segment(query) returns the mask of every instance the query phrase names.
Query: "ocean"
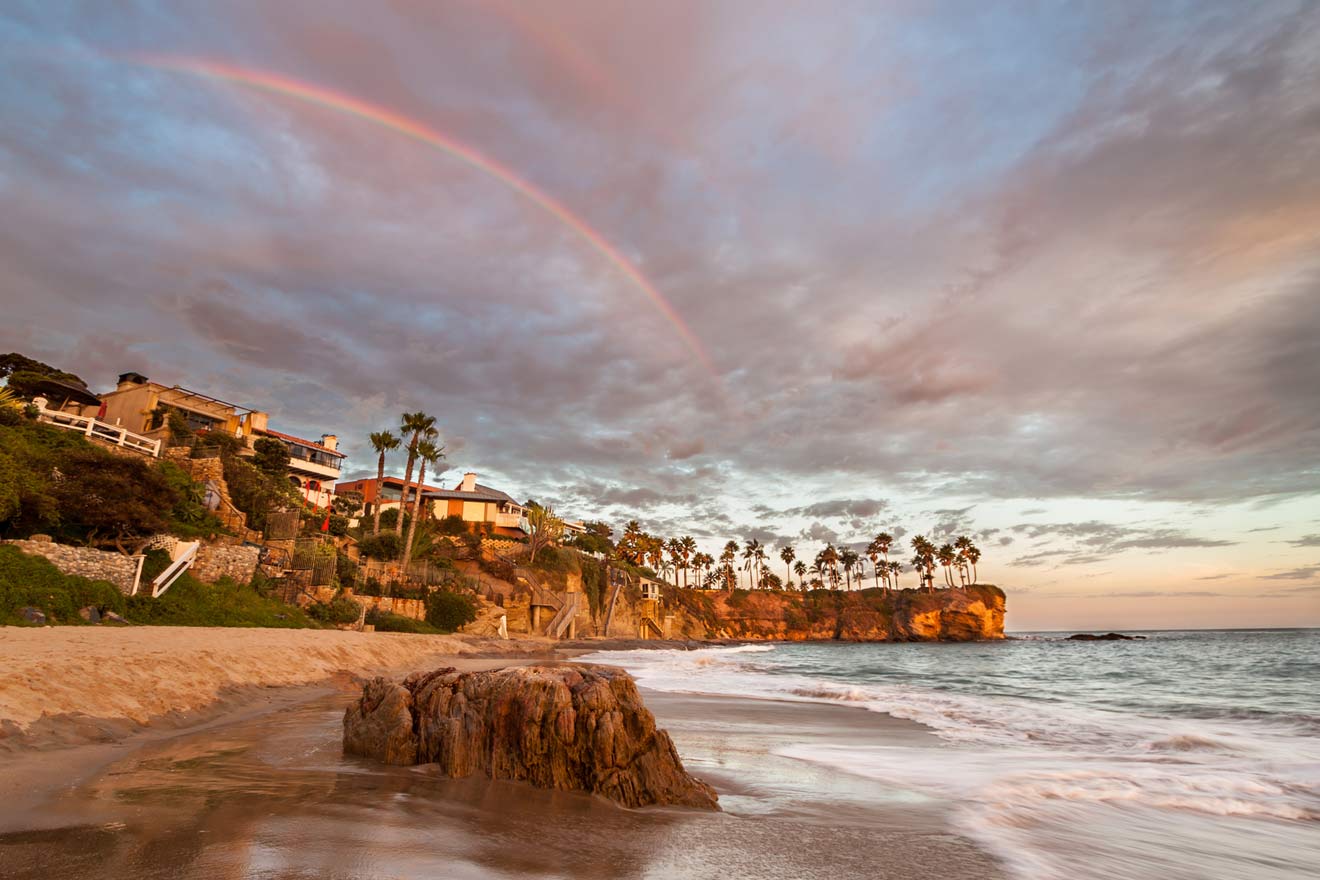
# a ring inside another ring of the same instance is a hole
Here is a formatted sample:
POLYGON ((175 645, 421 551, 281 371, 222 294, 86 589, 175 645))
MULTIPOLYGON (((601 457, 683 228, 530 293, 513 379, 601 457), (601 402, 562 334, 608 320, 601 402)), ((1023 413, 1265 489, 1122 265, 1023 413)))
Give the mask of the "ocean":
MULTIPOLYGON (((650 691, 850 706, 917 722, 933 731, 934 737, 841 736, 834 743, 815 734, 794 744, 791 730, 775 730, 774 758, 869 781, 869 786, 831 788, 842 812, 861 798, 894 805, 946 803, 951 826, 1002 861, 1011 876, 1032 880, 1115 878, 1185 880, 1281 880, 1320 877, 1320 630, 1143 632, 1144 640, 1078 643, 1050 633, 1020 634, 1004 642, 949 644, 761 644, 692 650, 601 652, 581 659, 624 666, 650 691)), ((722 761, 708 744, 748 733, 744 725, 721 730, 719 703, 712 703, 694 773, 722 761)), ((783 763, 749 761, 722 770, 739 774, 754 791, 774 791, 783 763)), ((721 798, 727 809, 752 811, 767 799, 721 798)), ((806 771, 794 782, 796 798, 814 777, 806 771)))

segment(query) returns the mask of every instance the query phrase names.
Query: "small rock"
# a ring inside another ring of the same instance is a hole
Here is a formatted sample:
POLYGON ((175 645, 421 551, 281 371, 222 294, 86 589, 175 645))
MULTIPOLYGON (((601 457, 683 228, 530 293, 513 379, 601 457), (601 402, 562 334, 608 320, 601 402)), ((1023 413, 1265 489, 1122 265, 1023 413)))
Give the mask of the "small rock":
POLYGON ((101 620, 101 615, 98 608, 94 606, 87 606, 79 610, 79 616, 85 621, 92 623, 99 623, 101 620))
POLYGON ((34 607, 25 607, 19 610, 19 615, 24 621, 40 625, 47 623, 47 617, 44 612, 34 607))

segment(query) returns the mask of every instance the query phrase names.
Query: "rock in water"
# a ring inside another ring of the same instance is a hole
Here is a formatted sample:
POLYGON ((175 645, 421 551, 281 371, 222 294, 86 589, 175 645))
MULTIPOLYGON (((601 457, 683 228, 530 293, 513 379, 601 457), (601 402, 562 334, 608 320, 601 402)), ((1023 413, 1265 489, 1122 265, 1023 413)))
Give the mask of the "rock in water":
POLYGON ((432 763, 452 778, 480 772, 491 778, 524 781, 540 787, 596 793, 629 807, 663 804, 719 809, 713 788, 687 774, 667 732, 657 728, 652 713, 644 706, 632 677, 622 670, 581 666, 527 666, 464 674, 450 668, 410 675, 400 684, 379 677, 367 683, 358 702, 346 710, 344 721, 344 752, 399 765, 432 763))

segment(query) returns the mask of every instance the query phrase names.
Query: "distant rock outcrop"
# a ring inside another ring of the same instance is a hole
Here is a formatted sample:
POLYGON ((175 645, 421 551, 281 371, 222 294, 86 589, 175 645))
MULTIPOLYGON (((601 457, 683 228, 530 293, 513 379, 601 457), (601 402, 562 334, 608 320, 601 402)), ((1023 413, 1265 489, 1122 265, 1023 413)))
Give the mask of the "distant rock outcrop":
POLYGON ((709 592, 679 589, 665 594, 677 607, 670 637, 792 641, 833 640, 862 642, 885 641, 967 641, 1003 639, 1006 596, 997 586, 980 584, 928 592, 912 589, 887 592, 873 588, 856 591, 753 591, 709 592))
POLYGON ((584 791, 602 795, 630 808, 663 803, 718 810, 714 789, 686 773, 668 734, 657 728, 631 677, 621 670, 581 666, 527 666, 464 674, 450 668, 409 675, 401 684, 379 677, 367 683, 358 702, 347 709, 344 720, 344 752, 399 765, 431 763, 453 778, 480 772, 491 778, 524 781, 543 788, 584 791))
POLYGON ((1080 633, 1069 636, 1067 640, 1080 641, 1107 641, 1130 640, 1140 640, 1146 638, 1143 636, 1130 636, 1114 632, 1110 632, 1102 635, 1098 635, 1086 633, 1080 633))

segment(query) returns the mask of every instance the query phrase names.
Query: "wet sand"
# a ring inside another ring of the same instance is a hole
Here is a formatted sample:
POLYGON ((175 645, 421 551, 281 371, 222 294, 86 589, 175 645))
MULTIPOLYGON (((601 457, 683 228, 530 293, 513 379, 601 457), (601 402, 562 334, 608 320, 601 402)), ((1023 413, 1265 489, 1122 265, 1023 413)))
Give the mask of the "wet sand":
POLYGON ((350 878, 402 877, 767 878, 994 878, 1005 876, 993 860, 948 829, 946 803, 773 754, 785 745, 823 739, 902 743, 931 736, 919 725, 847 707, 646 693, 647 702, 673 736, 689 770, 715 784, 725 811, 718 814, 666 809, 624 810, 600 799, 478 779, 451 780, 434 777, 424 768, 392 768, 344 758, 340 746, 342 712, 357 690, 346 680, 336 686, 283 692, 197 729, 136 736, 120 744, 5 758, 9 793, 0 802, 0 875, 17 880, 52 877, 159 878, 191 877, 350 878), (16 785, 15 764, 42 757, 55 760, 16 785), (107 749, 90 762, 87 750, 107 749))

